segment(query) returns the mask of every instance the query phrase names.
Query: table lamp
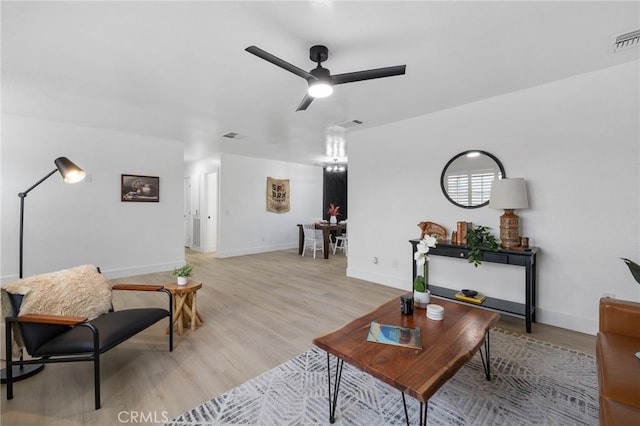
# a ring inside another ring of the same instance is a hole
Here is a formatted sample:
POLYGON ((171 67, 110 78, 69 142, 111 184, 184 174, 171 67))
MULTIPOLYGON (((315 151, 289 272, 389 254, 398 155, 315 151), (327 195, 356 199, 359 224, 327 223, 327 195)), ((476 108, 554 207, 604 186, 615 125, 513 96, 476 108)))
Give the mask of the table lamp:
POLYGON ((519 209, 528 208, 528 200, 526 188, 526 181, 522 178, 514 178, 508 179, 495 180, 492 182, 489 206, 498 209, 504 209, 504 213, 500 218, 500 231, 501 247, 505 249, 512 249, 520 246, 520 229, 519 218, 514 212, 515 209, 519 209))

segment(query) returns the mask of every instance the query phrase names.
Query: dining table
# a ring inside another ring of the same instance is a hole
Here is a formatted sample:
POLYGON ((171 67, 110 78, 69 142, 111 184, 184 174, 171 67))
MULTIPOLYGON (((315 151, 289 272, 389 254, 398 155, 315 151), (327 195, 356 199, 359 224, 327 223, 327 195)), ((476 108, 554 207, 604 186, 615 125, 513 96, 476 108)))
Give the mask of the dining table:
MULTIPOLYGON (((322 230, 323 232, 323 247, 324 259, 328 259, 330 250, 330 235, 333 230, 336 235, 340 235, 346 231, 347 223, 338 223, 334 224, 327 222, 321 222, 319 223, 315 223, 315 229, 322 230)), ((304 246, 304 232, 302 224, 297 224, 299 231, 299 254, 302 255, 304 246)))

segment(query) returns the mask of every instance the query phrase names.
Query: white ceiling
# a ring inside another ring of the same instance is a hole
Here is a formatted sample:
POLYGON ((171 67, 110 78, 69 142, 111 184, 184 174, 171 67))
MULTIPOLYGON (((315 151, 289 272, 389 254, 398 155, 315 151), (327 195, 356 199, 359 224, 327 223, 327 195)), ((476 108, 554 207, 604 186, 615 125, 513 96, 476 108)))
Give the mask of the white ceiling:
POLYGON ((618 34, 640 28, 640 1, 627 2, 430 2, 369 2, 316 0, 301 2, 2 2, 2 112, 184 141, 186 162, 220 151, 311 164, 325 163, 346 155, 330 151, 344 147, 345 132, 334 124, 355 119, 365 122, 350 132, 428 113, 638 59, 638 48, 612 54, 612 39, 618 34), (407 75, 335 86, 333 97, 315 100, 306 111, 295 111, 306 90, 306 81, 243 50, 253 44, 307 71, 315 67, 308 57, 309 46, 322 43, 329 48, 329 58, 323 65, 334 74, 388 66, 407 64, 407 75), (230 141, 220 136, 227 132, 239 133, 243 138, 230 141))

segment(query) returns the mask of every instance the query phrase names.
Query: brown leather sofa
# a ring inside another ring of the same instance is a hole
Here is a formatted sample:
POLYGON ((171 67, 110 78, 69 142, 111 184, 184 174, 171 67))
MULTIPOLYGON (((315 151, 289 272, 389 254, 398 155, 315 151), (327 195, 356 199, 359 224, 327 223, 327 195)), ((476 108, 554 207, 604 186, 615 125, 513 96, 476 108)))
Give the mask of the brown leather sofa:
POLYGON ((607 298, 601 298, 600 302, 599 317, 599 332, 596 339, 596 354, 599 388, 600 424, 620 426, 629 425, 640 425, 640 360, 635 356, 635 352, 640 352, 640 303, 607 298))

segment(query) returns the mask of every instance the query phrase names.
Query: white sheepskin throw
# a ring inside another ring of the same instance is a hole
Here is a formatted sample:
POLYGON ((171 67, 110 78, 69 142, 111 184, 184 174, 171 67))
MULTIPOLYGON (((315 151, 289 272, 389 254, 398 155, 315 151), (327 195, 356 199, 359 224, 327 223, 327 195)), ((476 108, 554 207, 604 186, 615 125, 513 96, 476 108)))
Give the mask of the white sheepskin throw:
POLYGON ((24 295, 19 314, 42 314, 86 317, 91 320, 109 311, 112 303, 112 291, 110 283, 93 265, 84 265, 64 270, 33 276, 2 286, 3 293, 2 297, 4 315, 11 315, 11 311, 6 310, 8 299, 4 292, 24 295))

